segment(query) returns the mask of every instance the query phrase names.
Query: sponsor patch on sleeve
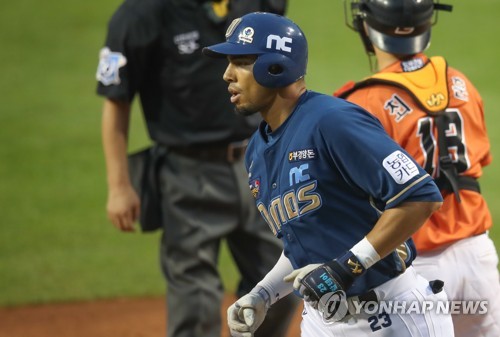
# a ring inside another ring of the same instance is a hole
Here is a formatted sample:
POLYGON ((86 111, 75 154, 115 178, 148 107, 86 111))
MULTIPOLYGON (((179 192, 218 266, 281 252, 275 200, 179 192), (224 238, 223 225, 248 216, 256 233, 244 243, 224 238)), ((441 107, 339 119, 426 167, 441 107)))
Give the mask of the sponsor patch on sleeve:
POLYGON ((118 52, 112 52, 108 47, 104 47, 100 52, 99 57, 99 63, 96 75, 96 79, 106 86, 113 84, 120 84, 119 69, 124 66, 127 62, 126 57, 122 53, 118 52))
POLYGON ((386 157, 383 161, 383 166, 390 174, 396 183, 400 184, 404 184, 414 177, 418 175, 419 171, 415 163, 405 154, 399 150, 397 150, 386 157))
POLYGON ((261 179, 257 178, 252 180, 249 182, 249 187, 252 194, 255 199, 259 199, 260 195, 260 180, 261 179))
POLYGON ((466 85, 465 81, 462 78, 458 77, 452 77, 452 88, 454 95, 456 98, 467 102, 469 99, 469 94, 466 85))

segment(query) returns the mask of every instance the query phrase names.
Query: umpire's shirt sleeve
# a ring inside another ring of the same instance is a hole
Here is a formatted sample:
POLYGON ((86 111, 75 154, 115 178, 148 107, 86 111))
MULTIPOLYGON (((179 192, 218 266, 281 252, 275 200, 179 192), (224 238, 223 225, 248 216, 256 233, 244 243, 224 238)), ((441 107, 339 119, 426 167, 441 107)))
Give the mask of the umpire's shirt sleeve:
POLYGON ((130 0, 124 2, 113 15, 108 24, 108 30, 105 45, 100 51, 98 67, 96 77, 98 81, 97 94, 110 98, 130 102, 144 81, 148 73, 147 68, 152 65, 151 59, 158 44, 161 31, 161 19, 162 11, 157 1, 130 0))

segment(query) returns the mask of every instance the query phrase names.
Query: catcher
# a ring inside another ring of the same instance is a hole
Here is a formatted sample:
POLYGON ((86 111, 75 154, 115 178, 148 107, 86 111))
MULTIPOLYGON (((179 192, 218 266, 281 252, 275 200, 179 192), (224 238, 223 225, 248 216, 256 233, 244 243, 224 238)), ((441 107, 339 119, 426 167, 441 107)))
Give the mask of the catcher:
POLYGON ((352 28, 358 32, 369 55, 375 55, 379 72, 357 83, 350 83, 334 94, 366 108, 377 117, 391 137, 399 143, 435 179, 444 199, 443 206, 412 236, 419 254, 413 263, 414 268, 427 279, 439 278, 444 281, 444 287, 450 299, 456 301, 489 300, 487 314, 473 314, 460 311, 452 316, 456 337, 500 337, 500 289, 497 252, 488 232, 492 225, 492 218, 486 202, 480 191, 478 180, 482 174, 482 168, 491 162, 490 146, 484 119, 483 102, 477 90, 465 75, 447 64, 443 57, 429 57, 422 53, 429 46, 433 16, 436 10, 451 10, 451 6, 435 3, 431 0, 362 0, 344 3, 352 13, 352 28))

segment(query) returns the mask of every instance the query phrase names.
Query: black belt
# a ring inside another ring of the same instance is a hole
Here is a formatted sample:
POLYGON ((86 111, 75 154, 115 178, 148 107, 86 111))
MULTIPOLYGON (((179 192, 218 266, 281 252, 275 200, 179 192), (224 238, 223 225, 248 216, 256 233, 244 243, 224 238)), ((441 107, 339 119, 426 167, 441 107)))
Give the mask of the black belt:
POLYGON ((168 150, 179 155, 203 161, 224 162, 232 163, 238 161, 243 158, 245 153, 248 142, 248 140, 244 140, 239 142, 234 142, 227 144, 214 144, 206 145, 208 144, 185 146, 168 146, 168 150))
MULTIPOLYGON (((456 176, 456 187, 459 189, 474 191, 481 194, 479 182, 475 178, 468 176, 456 176)), ((440 190, 446 190, 450 192, 454 192, 453 185, 446 179, 442 177, 435 180, 435 181, 440 190)))

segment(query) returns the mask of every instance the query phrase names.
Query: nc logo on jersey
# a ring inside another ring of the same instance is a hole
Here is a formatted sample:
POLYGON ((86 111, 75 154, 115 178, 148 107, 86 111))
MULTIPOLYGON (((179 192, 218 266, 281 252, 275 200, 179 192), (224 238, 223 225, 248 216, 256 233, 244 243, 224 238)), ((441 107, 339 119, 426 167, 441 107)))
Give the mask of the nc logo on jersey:
POLYGON ((118 52, 112 52, 107 46, 101 49, 99 56, 99 63, 96 75, 96 79, 106 86, 113 84, 120 84, 121 81, 119 75, 119 68, 123 67, 127 63, 127 59, 122 53, 118 52))
POLYGON ((249 185, 250 189, 251 192, 254 198, 257 199, 260 197, 260 179, 256 178, 258 179, 251 180, 249 185))
POLYGON ((268 35, 267 39, 266 48, 268 49, 272 49, 273 43, 274 41, 275 43, 275 49, 279 51, 281 50, 287 52, 291 52, 292 50, 290 46, 287 46, 287 43, 291 44, 293 40, 289 37, 279 37, 281 36, 270 34, 272 35, 268 35))
POLYGON ((299 167, 293 167, 289 172, 289 180, 290 186, 292 186, 301 182, 304 182, 310 180, 310 175, 305 172, 309 169, 309 164, 304 164, 299 167))
POLYGON ((405 154, 399 150, 392 153, 383 160, 383 166, 385 169, 391 176, 397 184, 404 184, 414 177, 418 175, 419 171, 415 163, 405 154))

